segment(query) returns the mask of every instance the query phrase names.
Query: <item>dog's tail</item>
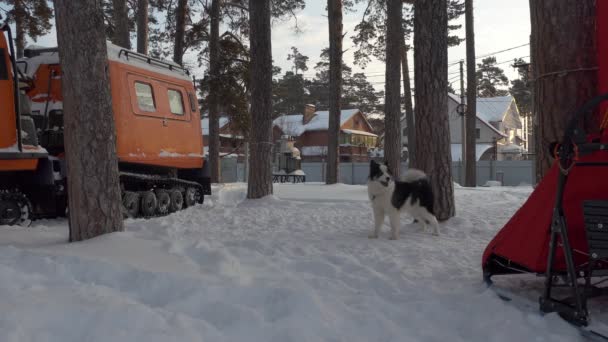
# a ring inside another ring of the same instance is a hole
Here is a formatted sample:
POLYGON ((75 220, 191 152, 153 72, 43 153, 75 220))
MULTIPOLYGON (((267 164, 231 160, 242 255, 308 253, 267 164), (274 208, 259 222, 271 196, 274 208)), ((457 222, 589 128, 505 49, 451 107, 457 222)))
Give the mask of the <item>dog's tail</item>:
POLYGON ((417 169, 409 169, 400 177, 400 181, 409 183, 424 179, 427 179, 427 175, 422 171, 417 169))

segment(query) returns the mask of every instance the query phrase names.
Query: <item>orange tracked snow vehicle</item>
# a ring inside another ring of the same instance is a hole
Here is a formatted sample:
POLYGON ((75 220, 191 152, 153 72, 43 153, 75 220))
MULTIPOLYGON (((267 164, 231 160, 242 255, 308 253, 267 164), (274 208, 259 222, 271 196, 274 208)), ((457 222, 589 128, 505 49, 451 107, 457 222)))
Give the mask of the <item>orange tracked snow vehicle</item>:
MULTIPOLYGON (((122 200, 126 215, 133 217, 147 217, 164 215, 203 202, 204 195, 210 194, 210 181, 205 161, 199 108, 194 85, 186 70, 179 65, 120 48, 108 42, 108 59, 113 111, 115 120, 122 200)), ((6 24, 2 28, 4 34, 0 34, 0 225, 25 224, 36 218, 65 215, 67 199, 64 151, 61 82, 62 72, 56 48, 25 50, 25 59, 15 60, 10 29, 6 24)))

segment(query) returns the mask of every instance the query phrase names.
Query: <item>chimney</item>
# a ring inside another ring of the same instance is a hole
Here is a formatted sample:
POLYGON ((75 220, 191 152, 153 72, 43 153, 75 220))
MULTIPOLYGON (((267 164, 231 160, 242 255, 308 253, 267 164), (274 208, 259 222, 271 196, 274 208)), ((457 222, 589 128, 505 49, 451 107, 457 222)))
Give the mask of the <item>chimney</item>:
POLYGON ((304 107, 303 120, 303 124, 305 125, 311 121, 311 120, 315 115, 316 109, 315 105, 310 104, 306 104, 304 107))

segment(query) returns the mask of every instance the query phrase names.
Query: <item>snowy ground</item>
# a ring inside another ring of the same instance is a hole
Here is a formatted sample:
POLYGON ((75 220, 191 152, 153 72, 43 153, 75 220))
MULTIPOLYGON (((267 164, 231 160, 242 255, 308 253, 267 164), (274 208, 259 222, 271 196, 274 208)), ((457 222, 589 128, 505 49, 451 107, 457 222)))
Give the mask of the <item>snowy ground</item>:
POLYGON ((578 333, 555 315, 541 317, 533 311, 521 310, 500 300, 481 283, 480 256, 487 243, 530 193, 531 187, 456 189, 457 217, 441 225, 441 237, 424 234, 404 217, 401 240, 388 241, 388 226, 379 240, 367 239, 372 222, 365 187, 344 185, 326 186, 316 184, 275 186, 275 196, 259 200, 245 200, 245 185, 237 184, 214 188, 214 195, 202 205, 164 218, 126 221, 126 232, 107 235, 86 242, 66 244, 67 226, 64 220, 41 221, 26 229, 0 227, 0 341, 12 342, 43 341, 281 341, 578 341, 578 333))

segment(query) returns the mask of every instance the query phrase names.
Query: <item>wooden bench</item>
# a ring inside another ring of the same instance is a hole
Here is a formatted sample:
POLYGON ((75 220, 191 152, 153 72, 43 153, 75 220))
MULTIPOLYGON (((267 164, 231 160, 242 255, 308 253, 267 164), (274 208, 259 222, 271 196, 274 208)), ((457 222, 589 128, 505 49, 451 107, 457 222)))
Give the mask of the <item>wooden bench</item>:
POLYGON ((285 183, 289 182, 294 183, 305 183, 306 179, 306 175, 297 175, 277 174, 273 174, 273 183, 285 183))

